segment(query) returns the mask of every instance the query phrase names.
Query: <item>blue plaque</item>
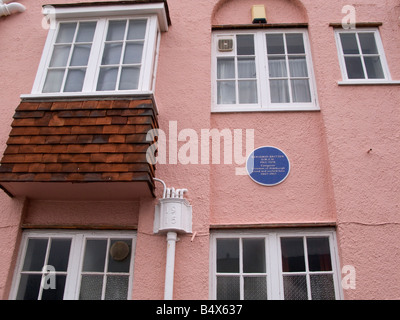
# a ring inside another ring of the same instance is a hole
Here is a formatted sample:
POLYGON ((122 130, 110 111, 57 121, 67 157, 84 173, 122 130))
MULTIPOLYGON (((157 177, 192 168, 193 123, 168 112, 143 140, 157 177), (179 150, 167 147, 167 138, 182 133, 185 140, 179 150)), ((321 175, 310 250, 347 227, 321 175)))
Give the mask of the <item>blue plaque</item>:
POLYGON ((256 149, 250 154, 247 160, 246 165, 247 172, 251 179, 257 183, 266 186, 273 186, 278 184, 284 181, 288 175, 290 170, 290 164, 288 158, 284 152, 277 148, 269 146, 264 146, 256 149))

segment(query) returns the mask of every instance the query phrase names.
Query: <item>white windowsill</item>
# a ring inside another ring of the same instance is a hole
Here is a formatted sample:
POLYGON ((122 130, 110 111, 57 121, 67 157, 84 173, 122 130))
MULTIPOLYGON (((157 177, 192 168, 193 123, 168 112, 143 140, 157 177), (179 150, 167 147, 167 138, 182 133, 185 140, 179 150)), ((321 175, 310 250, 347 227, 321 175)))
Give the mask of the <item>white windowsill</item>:
POLYGON ((316 107, 303 107, 305 106, 297 107, 293 106, 281 107, 277 107, 263 108, 250 106, 248 107, 241 106, 239 107, 226 106, 222 107, 212 107, 211 109, 211 113, 218 113, 239 112, 281 112, 312 111, 320 111, 320 108, 316 107))
POLYGON ((353 85, 400 85, 400 81, 386 80, 380 80, 382 81, 376 80, 346 80, 344 81, 338 81, 338 85, 340 86, 353 85))
POLYGON ((136 92, 128 91, 118 91, 120 92, 112 91, 102 91, 100 92, 82 92, 60 93, 41 93, 21 94, 20 97, 22 99, 65 99, 65 100, 77 98, 82 98, 86 97, 91 98, 103 98, 108 97, 106 98, 121 97, 144 97, 153 96, 153 91, 134 91, 136 92))

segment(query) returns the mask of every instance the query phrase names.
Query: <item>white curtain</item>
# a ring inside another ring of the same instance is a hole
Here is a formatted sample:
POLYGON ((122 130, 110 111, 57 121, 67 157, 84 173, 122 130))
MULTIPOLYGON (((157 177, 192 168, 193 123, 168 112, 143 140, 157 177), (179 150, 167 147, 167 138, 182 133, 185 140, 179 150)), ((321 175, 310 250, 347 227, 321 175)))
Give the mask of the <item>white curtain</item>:
POLYGON ((290 80, 292 95, 292 102, 311 102, 309 83, 307 65, 305 56, 288 56, 289 74, 288 73, 286 56, 277 56, 268 56, 269 75, 270 79, 271 103, 286 103, 290 102, 289 81, 290 80))

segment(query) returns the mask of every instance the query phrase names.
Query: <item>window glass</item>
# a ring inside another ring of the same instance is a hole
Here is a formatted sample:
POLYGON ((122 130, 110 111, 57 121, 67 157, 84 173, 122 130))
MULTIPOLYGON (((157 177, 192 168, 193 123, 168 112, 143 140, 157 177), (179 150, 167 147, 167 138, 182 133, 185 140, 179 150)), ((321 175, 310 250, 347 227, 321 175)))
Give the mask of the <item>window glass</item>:
POLYGON ((271 103, 311 103, 311 92, 309 75, 303 37, 303 33, 287 33, 285 34, 266 34, 266 41, 268 57, 269 79, 269 84, 271 99, 271 103))
POLYGON ((361 32, 344 32, 339 32, 339 37, 342 50, 341 52, 343 56, 344 66, 346 73, 347 79, 385 79, 385 75, 382 60, 381 54, 378 47, 376 39, 377 33, 373 32, 359 31, 361 32))
POLYGON ((281 238, 282 263, 283 271, 288 272, 305 271, 305 264, 304 253, 303 238, 297 237, 290 237, 286 238, 281 238))
POLYGON ((29 238, 27 241, 27 246, 19 284, 16 299, 21 300, 62 300, 64 296, 64 292, 66 281, 67 270, 69 262, 71 243, 71 238, 29 238))
POLYGON ((77 92, 82 91, 85 76, 93 41, 94 33, 96 26, 96 22, 80 22, 78 23, 60 23, 57 37, 53 49, 52 55, 43 89, 43 93, 60 92, 77 92))
POLYGON ((240 55, 253 55, 255 54, 254 47, 254 36, 252 35, 237 35, 237 54, 240 55))
POLYGON ((318 237, 314 238, 310 236, 307 240, 308 262, 310 271, 328 271, 332 270, 330 253, 329 240, 327 237, 318 237))
POLYGON ((265 251, 265 239, 254 239, 250 238, 248 239, 243 239, 243 272, 248 273, 262 273, 266 272, 266 267, 265 262, 266 264, 265 251))
POLYGON ((239 272, 239 239, 218 239, 217 244, 217 272, 239 272))
POLYGON ((144 46, 144 39, 146 31, 147 20, 125 20, 121 21, 110 21, 103 53, 97 85, 97 91, 114 90, 134 90, 138 89, 141 66, 144 46), (109 66, 113 66, 111 69, 109 66))

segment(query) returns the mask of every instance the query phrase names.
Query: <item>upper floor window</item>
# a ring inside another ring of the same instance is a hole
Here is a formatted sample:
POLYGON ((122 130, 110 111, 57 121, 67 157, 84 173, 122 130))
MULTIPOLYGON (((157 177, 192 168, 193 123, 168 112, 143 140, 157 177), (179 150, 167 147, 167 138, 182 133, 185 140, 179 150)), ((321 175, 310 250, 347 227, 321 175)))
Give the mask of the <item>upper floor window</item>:
POLYGON ((355 82, 366 83, 385 82, 390 81, 390 76, 385 57, 382 43, 377 29, 365 29, 349 30, 337 29, 335 32, 338 49, 340 65, 341 67, 343 80, 346 82, 355 82))
POLYGON ((153 91, 154 75, 158 46, 158 36, 160 31, 166 31, 167 23, 159 21, 165 18, 164 3, 142 5, 114 6, 107 10, 107 6, 101 6, 97 8, 76 8, 72 9, 56 8, 56 21, 50 29, 32 92, 32 94, 53 95, 89 94, 141 93, 153 91))
POLYGON ((318 109, 312 65, 307 33, 305 30, 276 30, 270 31, 260 30, 255 32, 242 31, 234 33, 230 32, 218 32, 213 35, 213 111, 238 111, 307 110, 318 109))

